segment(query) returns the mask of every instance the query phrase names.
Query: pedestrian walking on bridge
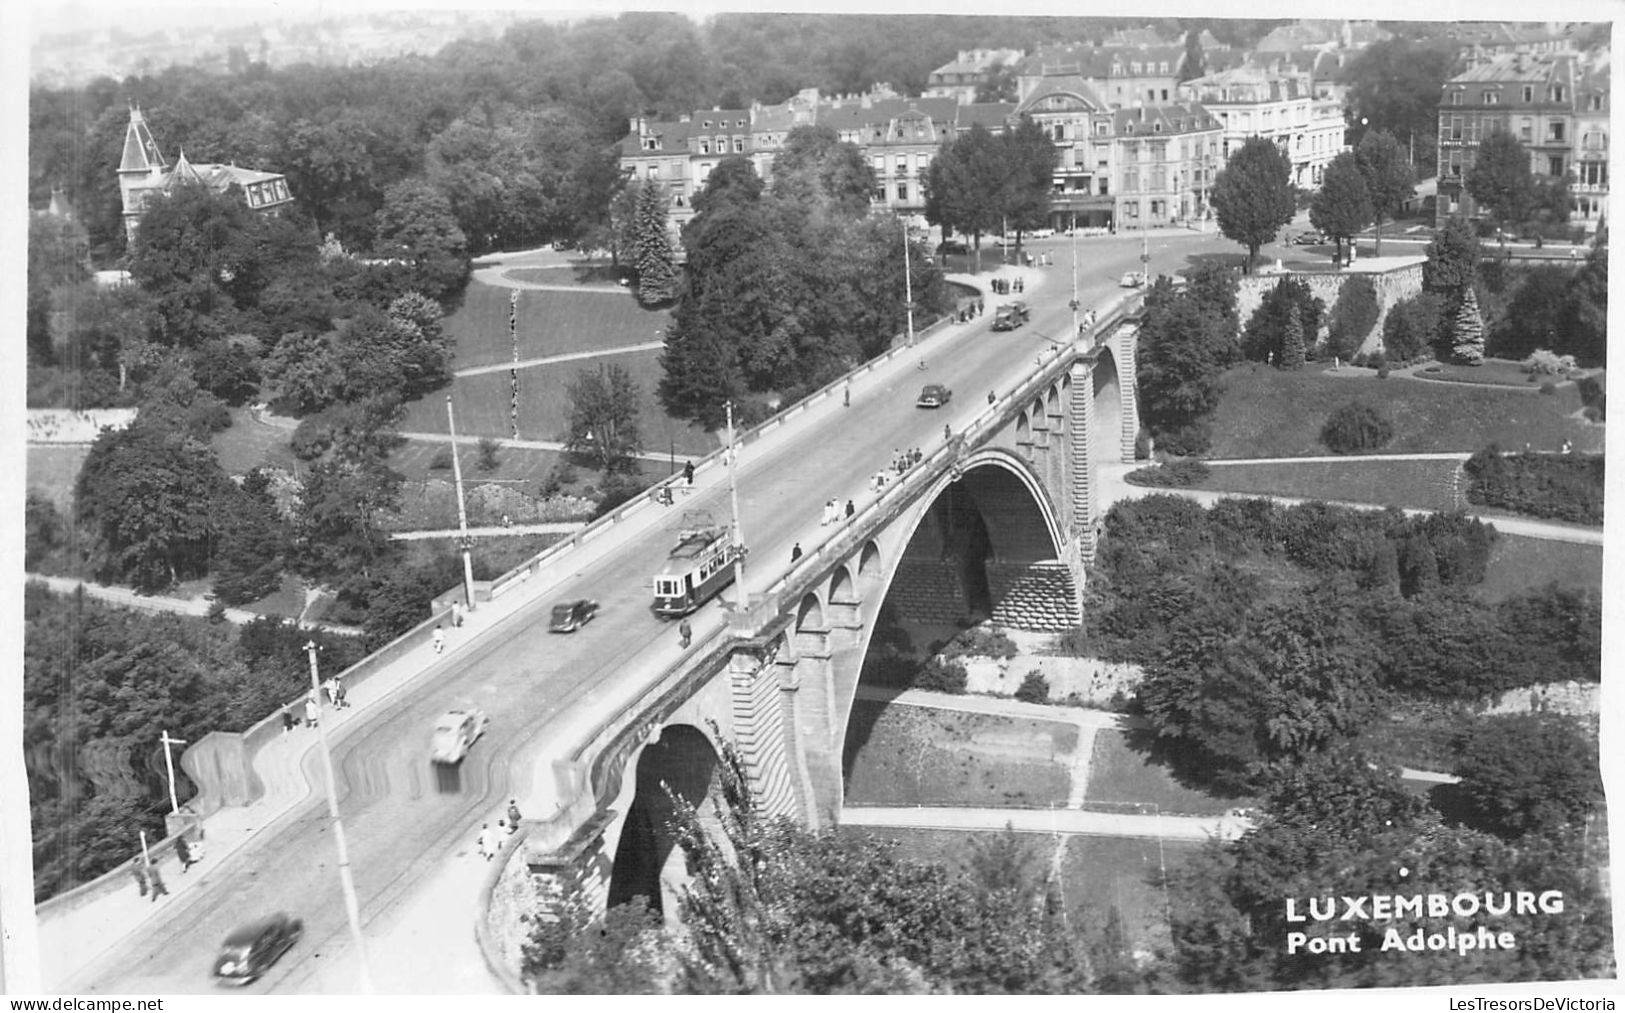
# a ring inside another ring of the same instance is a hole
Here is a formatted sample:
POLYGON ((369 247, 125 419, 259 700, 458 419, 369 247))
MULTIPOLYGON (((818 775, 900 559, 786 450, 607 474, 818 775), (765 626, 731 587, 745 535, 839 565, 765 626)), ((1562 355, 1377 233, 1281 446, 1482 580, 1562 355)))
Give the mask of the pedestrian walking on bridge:
POLYGON ((692 629, 686 618, 679 623, 680 646, 686 648, 690 645, 692 636, 692 629))
POLYGON ((160 895, 169 895, 157 865, 149 862, 147 869, 147 874, 150 880, 153 902, 157 901, 160 895))
POLYGON ((507 811, 509 834, 515 832, 522 817, 521 812, 515 800, 511 799, 507 811))

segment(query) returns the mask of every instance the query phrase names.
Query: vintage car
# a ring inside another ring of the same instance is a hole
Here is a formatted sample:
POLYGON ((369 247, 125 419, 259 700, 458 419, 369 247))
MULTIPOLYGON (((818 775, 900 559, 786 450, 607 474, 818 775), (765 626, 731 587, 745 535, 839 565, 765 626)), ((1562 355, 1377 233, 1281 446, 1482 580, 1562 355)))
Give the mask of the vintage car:
POLYGON ((470 707, 465 709, 448 711, 437 721, 431 740, 431 762, 442 764, 455 764, 460 762, 474 743, 485 731, 488 721, 486 714, 478 708, 470 707))
POLYGON ((224 941, 213 965, 213 974, 224 983, 245 984, 257 979, 302 937, 303 922, 281 911, 241 926, 230 933, 224 941))
POLYGON ((916 407, 927 408, 936 408, 947 404, 951 399, 952 393, 950 389, 945 386, 936 384, 931 384, 924 386, 916 402, 916 407))
POLYGON ((599 607, 598 602, 588 599, 579 599, 557 604, 551 610, 550 631, 561 633, 573 632, 586 624, 594 618, 599 607))

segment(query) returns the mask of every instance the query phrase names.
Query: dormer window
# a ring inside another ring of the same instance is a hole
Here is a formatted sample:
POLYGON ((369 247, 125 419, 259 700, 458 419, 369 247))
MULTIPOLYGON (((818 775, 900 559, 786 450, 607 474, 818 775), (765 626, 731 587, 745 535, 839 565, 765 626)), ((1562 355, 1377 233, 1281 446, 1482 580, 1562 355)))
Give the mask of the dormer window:
POLYGON ((743 129, 746 125, 744 120, 742 119, 736 121, 736 129, 743 129))
POLYGON ((658 150, 658 138, 645 138, 643 141, 643 150, 650 151, 658 150))
POLYGON ((710 143, 709 139, 702 138, 699 141, 700 154, 710 154, 710 143))
POLYGON ((1561 85, 1557 85, 1552 87, 1552 101, 1560 103, 1565 101, 1565 88, 1561 85))
POLYGON ((1526 103, 1534 101, 1534 90, 1532 85, 1524 85, 1522 88, 1522 101, 1526 103))
POLYGON ((1498 104, 1499 96, 1499 91, 1487 90, 1482 93, 1482 102, 1487 105, 1494 104, 1498 104))
POLYGON ((1451 105, 1458 106, 1462 104, 1462 93, 1458 91, 1451 93, 1451 105))
POLYGON ((705 120, 702 124, 702 128, 707 129, 711 129, 712 125, 711 121, 705 120))

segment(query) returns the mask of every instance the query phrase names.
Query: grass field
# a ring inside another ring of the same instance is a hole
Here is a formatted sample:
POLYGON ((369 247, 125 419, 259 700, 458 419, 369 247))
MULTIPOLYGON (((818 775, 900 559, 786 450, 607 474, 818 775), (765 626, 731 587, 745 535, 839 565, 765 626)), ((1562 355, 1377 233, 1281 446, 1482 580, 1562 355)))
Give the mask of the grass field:
MULTIPOLYGON (((645 310, 622 289, 575 293, 544 290, 519 291, 517 332, 521 359, 629 345, 660 339, 669 323, 669 310, 645 310)), ((510 290, 474 282, 469 285, 460 306, 444 320, 447 334, 456 339, 455 368, 510 362, 514 352, 509 326, 510 290)))
POLYGON ((617 270, 607 262, 590 264, 583 262, 576 262, 570 266, 564 267, 530 268, 517 268, 508 270, 505 275, 512 280, 536 284, 589 286, 599 288, 609 287, 618 289, 624 293, 628 290, 620 286, 617 270))
POLYGON ((1417 370, 1418 375, 1426 379, 1456 383, 1506 386, 1537 393, 1539 388, 1544 382, 1551 382, 1560 387, 1574 387, 1574 381, 1548 375, 1537 375, 1525 373, 1519 361, 1501 359, 1487 359, 1477 367, 1444 363, 1434 363, 1417 370))
POLYGON ((26 448, 25 467, 27 488, 41 493, 65 514, 71 509, 74 487, 81 467, 91 448, 87 445, 67 445, 61 446, 31 445, 26 448))
POLYGON ((1538 589, 1554 581, 1563 587, 1601 590, 1603 574, 1603 547, 1514 536, 1502 534, 1492 549, 1485 580, 1474 589, 1476 594, 1489 601, 1499 601, 1525 590, 1538 589))
POLYGON ((1485 386, 1421 382, 1397 377, 1379 380, 1373 372, 1336 376, 1310 369, 1295 373, 1247 364, 1224 373, 1224 393, 1210 421, 1213 437, 1210 456, 1217 459, 1267 457, 1322 456, 1328 452, 1319 441, 1319 432, 1330 412, 1347 402, 1362 399, 1383 411, 1394 424, 1395 436, 1384 453, 1475 452, 1492 442, 1520 449, 1527 442, 1537 449, 1556 449, 1569 439, 1577 452, 1597 452, 1603 449, 1604 428, 1569 417, 1582 407, 1577 389, 1570 384, 1549 396, 1485 386))
POLYGON ((1065 765, 1078 740, 1075 726, 1069 724, 946 711, 860 700, 855 703, 843 758, 847 802, 862 805, 903 805, 1046 806, 1065 803, 1070 782, 1065 765))
POLYGON ((1208 478, 1192 487, 1205 489, 1385 505, 1434 510, 1451 510, 1466 504, 1457 502, 1451 479, 1460 462, 1432 460, 1416 461, 1385 461, 1355 460, 1335 462, 1232 464, 1212 467, 1208 478))
POLYGON ((247 408, 235 408, 231 410, 232 425, 212 438, 211 443, 222 467, 228 474, 243 474, 258 466, 272 466, 298 473, 299 464, 289 448, 290 430, 255 421, 247 408))
POLYGON ((1163 813, 1186 815, 1221 815, 1234 806, 1250 804, 1246 800, 1222 799, 1181 786, 1164 767, 1149 760, 1145 755, 1130 748, 1121 732, 1103 729, 1096 732, 1084 802, 1133 803, 1155 805, 1163 813))

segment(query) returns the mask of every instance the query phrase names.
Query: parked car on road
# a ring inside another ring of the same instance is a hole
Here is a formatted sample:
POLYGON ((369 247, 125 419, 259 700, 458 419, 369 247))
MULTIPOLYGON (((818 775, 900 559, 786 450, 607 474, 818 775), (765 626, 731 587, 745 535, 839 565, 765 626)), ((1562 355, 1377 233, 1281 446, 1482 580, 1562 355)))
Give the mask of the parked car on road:
POLYGON ((455 764, 461 761, 473 744, 485 731, 488 719, 484 712, 474 706, 464 709, 448 711, 437 721, 431 743, 431 760, 436 763, 455 764))
POLYGON ((1292 237, 1291 242, 1294 245, 1319 245, 1328 241, 1317 231, 1311 230, 1298 233, 1292 237))
POLYGON ((550 631, 555 632, 566 633, 575 631, 593 619, 599 607, 597 602, 589 599, 579 599, 557 604, 553 607, 551 614, 550 631))
POLYGON ((923 387, 919 397, 916 402, 916 407, 927 408, 936 408, 947 404, 951 399, 952 393, 950 389, 945 386, 936 384, 931 384, 923 387))
POLYGON ((1056 236, 1056 230, 1049 228, 1034 229, 1028 234, 1031 239, 1047 239, 1056 236))
POLYGON ((1128 271, 1120 278, 1120 287, 1135 288, 1141 287, 1146 284, 1146 277, 1144 272, 1136 271, 1128 271))
POLYGON ((301 938, 303 930, 302 921, 283 912, 278 912, 243 925, 231 932, 224 941, 214 963, 213 974, 224 983, 245 984, 257 979, 301 938))

